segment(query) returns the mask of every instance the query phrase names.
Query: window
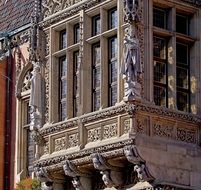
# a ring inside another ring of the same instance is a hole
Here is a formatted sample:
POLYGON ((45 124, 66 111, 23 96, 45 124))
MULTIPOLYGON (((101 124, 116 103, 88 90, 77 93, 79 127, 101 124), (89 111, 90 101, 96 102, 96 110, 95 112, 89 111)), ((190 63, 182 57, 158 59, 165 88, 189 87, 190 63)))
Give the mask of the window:
POLYGON ((167 11, 160 8, 158 8, 154 7, 153 12, 153 25, 160 28, 166 29, 167 27, 167 11))
POLYGON ((153 40, 154 44, 153 55, 154 53, 154 101, 156 105, 163 106, 167 106, 167 49, 167 39, 155 36, 154 36, 153 40))
POLYGON ((80 28, 79 24, 80 23, 74 25, 74 44, 78 43, 80 40, 80 28))
POLYGON ((108 29, 112 29, 117 27, 117 18, 118 20, 117 12, 117 8, 114 8, 108 11, 109 18, 108 25, 108 29))
POLYGON ((94 44, 92 47, 92 100, 93 98, 92 105, 92 110, 95 111, 99 109, 100 107, 100 93, 101 77, 101 73, 100 56, 100 44, 98 43, 99 44, 94 44))
POLYGON ((67 46, 67 41, 66 30, 62 30, 60 33, 60 50, 63 49, 65 49, 67 46))
POLYGON ((59 100, 60 119, 61 121, 65 120, 67 116, 66 103, 67 87, 67 79, 66 81, 67 73, 67 65, 66 56, 64 56, 59 59, 59 80, 60 78, 59 87, 59 98, 60 102, 59 100))
POLYGON ((73 117, 76 117, 78 112, 78 97, 79 95, 77 89, 78 91, 78 71, 79 55, 79 51, 75 51, 77 52, 74 52, 73 61, 73 65, 74 63, 73 68, 73 117))
POLYGON ((189 21, 188 16, 177 14, 176 17, 176 30, 178 33, 182 33, 183 34, 188 35, 189 31, 188 33, 188 23, 189 21))
POLYGON ((109 106, 114 106, 117 101, 117 38, 116 36, 109 39, 109 78, 109 106))
POLYGON ((93 17, 92 20, 92 36, 94 36, 100 34, 101 30, 101 24, 100 15, 97 15, 93 17))
POLYGON ((177 86, 177 106, 178 110, 184 111, 188 112, 190 107, 189 108, 190 98, 190 90, 189 85, 190 87, 189 76, 189 56, 188 45, 177 43, 176 46, 177 55, 176 58, 177 63, 176 64, 176 72, 177 78, 176 82, 177 86))

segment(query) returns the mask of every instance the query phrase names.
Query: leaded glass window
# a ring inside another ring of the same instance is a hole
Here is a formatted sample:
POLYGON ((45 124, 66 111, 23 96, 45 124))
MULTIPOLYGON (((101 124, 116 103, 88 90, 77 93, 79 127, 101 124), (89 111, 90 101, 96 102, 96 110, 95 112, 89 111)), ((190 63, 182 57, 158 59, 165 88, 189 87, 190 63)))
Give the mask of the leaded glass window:
POLYGON ((80 28, 79 24, 80 23, 74 25, 74 42, 75 44, 79 42, 80 40, 80 28))
POLYGON ((116 36, 111 38, 110 38, 108 42, 109 42, 109 106, 114 106, 117 101, 117 38, 116 36))
POLYGON ((95 111, 99 109, 100 107, 100 91, 101 79, 101 75, 100 58, 100 45, 99 43, 92 46, 92 54, 93 59, 92 64, 92 95, 93 99, 92 106, 93 111, 95 111))
POLYGON ((189 111, 190 107, 189 108, 190 100, 190 90, 189 85, 190 87, 189 77, 190 73, 189 72, 189 54, 188 45, 180 43, 177 43, 176 45, 176 49, 177 53, 176 58, 177 62, 176 67, 176 73, 177 79, 176 77, 177 91, 177 106, 178 110, 185 111, 189 111))
POLYGON ((156 8, 156 6, 153 10, 153 26, 159 27, 165 29, 167 28, 167 11, 160 8, 156 8))
POLYGON ((59 99, 60 99, 59 103, 60 119, 61 121, 65 120, 66 116, 67 118, 66 103, 67 87, 67 78, 66 80, 67 74, 67 65, 66 56, 64 56, 59 59, 59 76, 60 80, 59 87, 60 91, 59 89, 59 99))
POLYGON ((92 20, 92 36, 94 36, 100 34, 101 30, 101 22, 100 15, 97 15, 93 17, 92 20))
POLYGON ((66 30, 62 30, 60 33, 60 50, 63 49, 65 49, 67 46, 67 39, 66 30))
POLYGON ((109 10, 108 14, 109 18, 108 25, 108 29, 112 29, 117 27, 117 18, 118 20, 117 12, 117 8, 116 7, 114 8, 110 10, 109 10))
POLYGON ((77 116, 78 108, 78 95, 79 97, 78 90, 78 71, 79 55, 79 51, 75 51, 77 52, 74 52, 73 65, 73 117, 76 117, 77 116))
POLYGON ((167 39, 155 36, 154 37, 153 39, 154 43, 154 47, 153 51, 154 59, 153 63, 154 69, 154 101, 156 105, 163 106, 167 106, 167 83, 167 46, 167 39))

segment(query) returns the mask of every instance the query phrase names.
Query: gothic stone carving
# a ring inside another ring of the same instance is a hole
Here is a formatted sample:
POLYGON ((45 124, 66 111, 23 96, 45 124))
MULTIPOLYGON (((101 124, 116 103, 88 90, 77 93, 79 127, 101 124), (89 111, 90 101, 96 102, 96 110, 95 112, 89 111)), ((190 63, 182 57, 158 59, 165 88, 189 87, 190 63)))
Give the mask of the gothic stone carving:
POLYGON ((107 163, 107 162, 101 154, 97 153, 91 155, 92 161, 95 168, 96 169, 101 170, 100 172, 102 175, 102 179, 104 183, 108 188, 115 187, 121 187, 121 186, 123 183, 123 176, 119 169, 119 168, 113 166, 107 163))
POLYGON ((124 94, 124 100, 127 101, 140 100, 141 98, 141 84, 139 83, 139 79, 141 75, 142 71, 140 49, 139 34, 138 36, 139 31, 139 27, 138 27, 140 20, 141 2, 142 4, 141 0, 124 0, 123 3, 124 3, 125 21, 129 23, 129 28, 126 29, 126 31, 124 39, 124 55, 123 53, 124 59, 122 65, 122 71, 123 79, 125 79, 125 82, 124 87, 125 85, 124 94))
POLYGON ((62 138, 58 138, 54 140, 54 151, 58 151, 66 149, 66 137, 60 137, 62 138))
POLYGON ((125 146, 124 148, 124 152, 126 157, 128 161, 134 164, 134 172, 138 173, 137 174, 138 180, 140 182, 149 181, 153 181, 154 178, 152 177, 147 168, 145 164, 145 162, 140 156, 138 152, 136 147, 133 145, 128 145, 130 146, 125 146))
POLYGON ((63 169, 65 173, 65 175, 69 176, 73 178, 72 183, 75 189, 78 190, 91 190, 91 181, 89 177, 89 174, 85 174, 79 171, 78 170, 74 164, 68 160, 67 159, 64 165, 63 164, 63 169))

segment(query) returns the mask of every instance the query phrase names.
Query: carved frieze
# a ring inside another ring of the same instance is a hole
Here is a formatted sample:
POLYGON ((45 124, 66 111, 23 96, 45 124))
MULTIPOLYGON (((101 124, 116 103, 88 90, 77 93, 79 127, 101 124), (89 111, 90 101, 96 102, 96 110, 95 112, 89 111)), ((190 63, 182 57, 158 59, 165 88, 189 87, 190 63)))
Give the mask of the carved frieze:
POLYGON ((58 138, 54 140, 54 150, 55 152, 58 151, 66 149, 66 137, 60 137, 62 138, 58 138))
POLYGON ((153 124, 153 134, 156 136, 162 137, 166 137, 169 138, 174 139, 174 125, 162 123, 157 123, 153 124))
POLYGON ((49 141, 47 141, 44 143, 43 152, 44 155, 49 154, 49 141))
POLYGON ((32 72, 30 69, 26 74, 24 78, 21 92, 24 92, 31 89, 31 84, 32 72))
POLYGON ((74 147, 78 146, 78 133, 74 133, 76 134, 72 134, 68 136, 68 145, 67 143, 68 148, 74 147))
POLYGON ((100 140, 101 140, 101 128, 99 127, 97 128, 96 128, 88 130, 88 135, 87 142, 94 142, 100 140))
POLYGON ((111 124, 103 126, 103 139, 107 139, 110 138, 118 136, 117 135, 117 123, 113 123, 115 124, 111 124))
POLYGON ((131 128, 130 119, 127 119, 123 121, 123 134, 128 134, 131 128))
POLYGON ((176 139, 183 142, 191 143, 195 143, 197 142, 196 131, 197 130, 192 130, 178 127, 177 130, 176 135, 176 139))

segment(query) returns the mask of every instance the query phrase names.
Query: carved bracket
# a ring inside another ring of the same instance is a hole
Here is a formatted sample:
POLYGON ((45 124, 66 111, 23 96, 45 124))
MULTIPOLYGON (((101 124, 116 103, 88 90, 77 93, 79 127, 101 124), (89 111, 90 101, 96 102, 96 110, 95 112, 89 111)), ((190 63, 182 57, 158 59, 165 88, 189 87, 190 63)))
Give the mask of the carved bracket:
POLYGON ((65 173, 65 175, 69 176, 73 178, 72 183, 75 189, 78 190, 90 190, 92 189, 91 180, 89 177, 90 177, 90 174, 82 173, 84 172, 79 171, 75 165, 70 161, 68 160, 67 159, 64 165, 63 164, 63 169, 65 173))
POLYGON ((128 145, 130 146, 125 146, 124 149, 124 153, 128 161, 134 164, 134 172, 136 172, 139 182, 149 181, 153 181, 154 179, 153 177, 148 170, 148 168, 146 166, 145 160, 141 158, 141 157, 138 152, 136 146, 132 145, 128 145))
POLYGON ((114 187, 118 188, 121 187, 124 181, 123 179, 123 175, 121 171, 120 172, 120 168, 110 165, 102 155, 98 153, 94 153, 96 154, 91 154, 92 161, 95 169, 100 170, 100 172, 102 175, 102 179, 105 185, 109 188, 114 187))

